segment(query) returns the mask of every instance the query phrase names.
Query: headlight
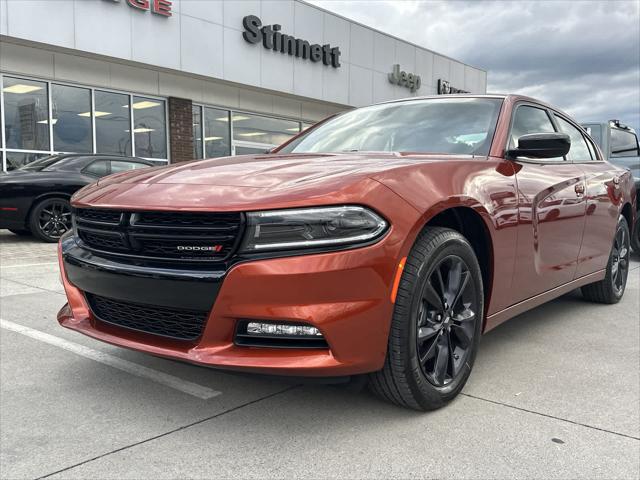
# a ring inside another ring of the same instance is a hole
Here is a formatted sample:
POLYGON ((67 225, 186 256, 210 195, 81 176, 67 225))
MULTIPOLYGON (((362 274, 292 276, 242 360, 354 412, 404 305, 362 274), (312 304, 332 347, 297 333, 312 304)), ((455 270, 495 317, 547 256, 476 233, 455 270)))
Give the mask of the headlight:
POLYGON ((271 250, 282 250, 340 246, 355 246, 367 243, 381 236, 387 229, 388 223, 376 213, 366 208, 358 206, 341 206, 255 212, 247 212, 247 229, 241 249, 245 252, 255 252, 271 250))

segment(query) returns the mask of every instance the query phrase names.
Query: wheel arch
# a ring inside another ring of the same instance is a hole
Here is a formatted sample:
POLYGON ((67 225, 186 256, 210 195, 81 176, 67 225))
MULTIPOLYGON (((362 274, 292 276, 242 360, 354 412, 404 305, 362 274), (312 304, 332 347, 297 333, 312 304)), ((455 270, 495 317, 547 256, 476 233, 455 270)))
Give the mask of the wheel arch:
POLYGON ((623 206, 621 210, 621 215, 623 215, 627 222, 629 230, 633 232, 634 220, 634 213, 631 204, 627 201, 623 206))
POLYGON ((30 221, 32 212, 36 205, 44 200, 52 198, 62 198, 69 201, 73 195, 69 193, 61 191, 55 191, 53 192, 47 192, 39 195, 34 198, 25 217, 25 225, 28 226, 30 221))
POLYGON ((418 229, 418 234, 426 228, 434 226, 449 228, 458 232, 468 240, 474 250, 480 266, 483 281, 485 317, 490 302, 493 285, 494 257, 494 245, 488 212, 478 203, 469 201, 452 207, 449 203, 430 209, 421 220, 421 224, 418 229))

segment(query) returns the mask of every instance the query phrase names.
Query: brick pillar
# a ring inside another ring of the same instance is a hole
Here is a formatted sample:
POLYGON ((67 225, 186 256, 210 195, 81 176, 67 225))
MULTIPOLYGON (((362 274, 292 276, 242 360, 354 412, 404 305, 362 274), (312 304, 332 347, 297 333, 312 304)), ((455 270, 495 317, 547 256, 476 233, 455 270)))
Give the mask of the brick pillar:
POLYGON ((192 107, 192 100, 171 97, 168 99, 169 113, 169 128, 171 163, 175 163, 182 162, 194 159, 193 151, 194 147, 192 107))

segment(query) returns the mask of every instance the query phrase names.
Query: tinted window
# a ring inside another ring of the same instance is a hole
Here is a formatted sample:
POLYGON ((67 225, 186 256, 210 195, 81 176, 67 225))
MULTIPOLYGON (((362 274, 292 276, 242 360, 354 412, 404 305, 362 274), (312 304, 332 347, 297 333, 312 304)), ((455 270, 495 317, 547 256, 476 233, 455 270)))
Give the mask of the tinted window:
MULTIPOLYGON (((30 150, 50 150, 49 132, 47 84, 43 82, 8 77, 4 77, 3 83, 5 130, 6 148, 12 148, 30 150)), ((11 160, 8 164, 20 166, 24 161, 20 160, 15 161, 11 160)), ((11 159, 8 153, 7 160, 11 159)))
POLYGON ((486 98, 443 98, 396 102, 356 109, 340 115, 304 133, 280 151, 285 153, 294 152, 388 151, 487 155, 489 150, 502 100, 486 98))
POLYGON ((165 105, 164 101, 141 97, 133 97, 134 126, 135 144, 136 156, 151 158, 167 158, 167 146, 165 112, 165 105))
MULTIPOLYGON (((518 138, 524 135, 539 133, 554 133, 555 129, 546 111, 540 108, 526 105, 517 107, 513 120, 511 129, 509 149, 518 147, 518 138)), ((544 159, 544 161, 563 161, 563 156, 554 158, 544 159)))
POLYGON ((587 161, 592 159, 588 146, 581 132, 574 126, 562 118, 555 115, 555 117, 562 132, 568 134, 571 140, 571 145, 569 153, 567 155, 567 159, 574 161, 587 161))
POLYGON ((7 171, 21 168, 28 164, 32 162, 46 157, 50 157, 50 154, 44 153, 33 153, 11 152, 6 152, 6 167, 7 171))
POLYGON ((20 168, 22 169, 20 170, 38 171, 50 166, 52 166, 66 157, 62 155, 54 155, 52 156, 47 156, 38 160, 36 160, 20 168))
POLYGON ((84 169, 83 172, 92 175, 99 177, 105 176, 109 174, 109 160, 99 160, 93 162, 84 169))
POLYGON ((131 136, 130 132, 131 126, 130 120, 129 95, 107 92, 95 91, 95 112, 94 112, 96 128, 96 152, 100 153, 126 155, 131 155, 131 136))
POLYGON ((611 131, 611 158, 620 157, 631 157, 640 156, 637 140, 636 136, 631 132, 612 128, 611 131))
POLYGON ((148 165, 142 163, 136 162, 127 161, 111 160, 111 173, 115 173, 142 168, 148 167, 148 165))
POLYGON ((227 156, 231 154, 229 115, 229 111, 210 108, 204 108, 204 136, 205 158, 209 158, 227 156))
POLYGON ((53 146, 54 150, 68 152, 89 153, 93 151, 91 116, 91 95, 89 89, 58 85, 52 85, 52 100, 53 146))

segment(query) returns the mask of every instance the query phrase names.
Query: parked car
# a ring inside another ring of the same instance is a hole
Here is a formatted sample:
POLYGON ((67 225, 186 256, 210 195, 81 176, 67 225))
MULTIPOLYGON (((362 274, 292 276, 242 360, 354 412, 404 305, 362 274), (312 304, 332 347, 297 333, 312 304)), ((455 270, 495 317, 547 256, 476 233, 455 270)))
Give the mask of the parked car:
POLYGON ((454 398, 464 386, 474 364, 480 335, 514 316, 579 287, 588 301, 618 303, 625 290, 629 266, 629 226, 634 220, 635 193, 630 172, 604 162, 597 148, 575 121, 557 109, 525 96, 462 95, 394 101, 349 111, 313 126, 270 154, 226 158, 110 176, 77 192, 72 199, 76 229, 60 239, 59 259, 68 302, 57 315, 61 325, 102 341, 152 354, 218 368, 294 376, 328 377, 335 381, 367 374, 372 390, 389 401, 418 410, 436 409, 454 398))
POLYGON ((21 168, 0 176, 0 229, 7 229, 18 235, 32 235, 45 242, 55 242, 67 231, 71 228, 71 209, 69 201, 74 192, 106 175, 119 172, 153 166, 152 162, 144 159, 109 155, 60 154, 46 157, 28 164, 21 168))
MULTIPOLYGON (((634 177, 637 195, 636 211, 640 211, 640 146, 636 132, 631 128, 623 124, 618 120, 610 120, 609 122, 599 123, 586 123, 582 125, 599 146, 605 157, 609 162, 623 168, 629 169, 634 177)), ((640 255, 640 222, 636 221, 632 229, 632 239, 631 244, 633 249, 640 255)), ((637 219, 640 214, 636 214, 637 219)))

